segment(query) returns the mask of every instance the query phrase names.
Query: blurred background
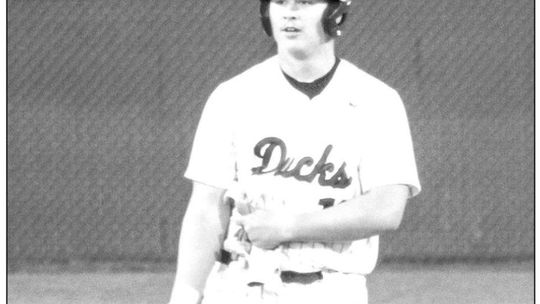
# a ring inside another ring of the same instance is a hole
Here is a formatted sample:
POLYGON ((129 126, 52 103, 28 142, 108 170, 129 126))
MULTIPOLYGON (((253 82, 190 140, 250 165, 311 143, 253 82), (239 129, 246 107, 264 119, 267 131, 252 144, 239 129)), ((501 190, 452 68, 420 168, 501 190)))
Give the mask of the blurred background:
MULTIPOLYGON (((275 53, 275 48, 260 26, 257 0, 248 0, 114 0, 8 0, 7 44, 8 58, 7 105, 8 271, 28 263, 70 263, 75 261, 154 262, 175 262, 181 222, 192 186, 183 176, 203 104, 216 85, 275 53)), ((403 98, 410 122, 423 193, 410 201, 400 230, 381 236, 380 263, 414 261, 525 261, 533 259, 534 195, 533 185, 534 65, 534 1, 491 0, 364 0, 354 2, 337 53, 398 90, 403 98)))

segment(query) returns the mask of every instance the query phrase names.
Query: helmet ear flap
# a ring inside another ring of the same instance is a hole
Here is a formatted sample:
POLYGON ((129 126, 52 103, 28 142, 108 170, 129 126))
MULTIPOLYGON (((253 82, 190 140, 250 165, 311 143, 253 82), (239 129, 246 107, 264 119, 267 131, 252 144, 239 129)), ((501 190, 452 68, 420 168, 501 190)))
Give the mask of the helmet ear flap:
POLYGON ((341 28, 345 21, 351 4, 351 0, 341 0, 339 1, 329 1, 329 4, 324 14, 323 21, 323 28, 326 33, 332 37, 341 36, 341 28))
POLYGON ((269 5, 270 1, 268 0, 261 0, 260 3, 260 17, 263 28, 265 32, 268 36, 272 37, 272 28, 269 13, 269 5))

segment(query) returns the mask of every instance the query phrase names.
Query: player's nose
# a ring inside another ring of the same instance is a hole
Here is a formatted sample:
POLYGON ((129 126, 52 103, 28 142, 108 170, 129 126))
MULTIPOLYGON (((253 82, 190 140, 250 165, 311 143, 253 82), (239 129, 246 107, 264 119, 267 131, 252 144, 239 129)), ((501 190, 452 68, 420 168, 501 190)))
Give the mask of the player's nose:
POLYGON ((298 17, 296 15, 299 8, 299 6, 296 0, 290 0, 292 1, 287 1, 284 6, 285 8, 285 12, 284 17, 290 17, 288 18, 294 17, 294 18, 298 17))
POLYGON ((286 8, 288 8, 290 10, 294 10, 294 11, 298 10, 299 5, 298 4, 296 0, 290 0, 292 1, 288 1, 287 5, 286 3, 286 8))
POLYGON ((288 12, 283 15, 283 19, 286 21, 294 20, 298 19, 298 18, 297 14, 293 11, 290 11, 288 12))

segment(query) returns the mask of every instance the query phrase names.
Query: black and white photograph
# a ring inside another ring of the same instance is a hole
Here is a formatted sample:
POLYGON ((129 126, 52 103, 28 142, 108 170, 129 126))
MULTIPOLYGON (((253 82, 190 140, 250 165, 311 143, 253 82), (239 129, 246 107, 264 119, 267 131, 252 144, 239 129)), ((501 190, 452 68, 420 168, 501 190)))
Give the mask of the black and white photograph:
POLYGON ((6 0, 5 216, 6 299, 9 304, 144 304, 294 304, 298 303, 375 304, 526 304, 535 302, 535 1, 523 0, 428 1, 418 0, 6 0))

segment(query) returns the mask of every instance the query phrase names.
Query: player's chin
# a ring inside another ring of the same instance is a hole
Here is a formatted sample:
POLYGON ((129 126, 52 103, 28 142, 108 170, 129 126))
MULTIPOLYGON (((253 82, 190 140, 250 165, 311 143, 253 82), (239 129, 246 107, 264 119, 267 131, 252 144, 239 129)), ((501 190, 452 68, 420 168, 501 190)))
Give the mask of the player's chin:
POLYGON ((297 58, 302 59, 300 58, 305 57, 310 53, 310 49, 309 46, 307 46, 301 43, 294 42, 290 42, 288 43, 284 43, 280 45, 279 46, 280 52, 290 54, 297 58))
POLYGON ((292 33, 281 31, 280 31, 274 37, 278 45, 289 46, 297 45, 303 43, 303 35, 302 35, 298 33, 292 33))

